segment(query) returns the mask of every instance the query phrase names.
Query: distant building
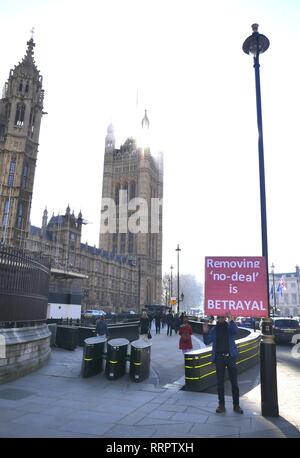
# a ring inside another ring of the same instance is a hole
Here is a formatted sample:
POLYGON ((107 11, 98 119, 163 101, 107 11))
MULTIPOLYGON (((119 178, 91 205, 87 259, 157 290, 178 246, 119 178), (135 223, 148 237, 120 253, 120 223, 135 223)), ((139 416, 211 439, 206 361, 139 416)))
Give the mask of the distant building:
MULTIPOLYGON (((163 192, 163 166, 162 155, 155 157, 150 150, 149 143, 147 147, 141 147, 134 138, 128 138, 119 149, 115 149, 115 140, 113 126, 109 125, 107 132, 105 147, 102 195, 102 210, 104 210, 104 199, 111 199, 116 207, 116 231, 99 234, 99 246, 109 252, 121 254, 132 260, 138 267, 140 271, 140 302, 142 306, 161 303, 162 285, 162 204, 159 209, 157 232, 152 231, 154 220, 157 215, 153 215, 153 206, 162 202, 163 192), (133 233, 128 226, 124 228, 120 224, 121 213, 125 210, 126 216, 130 217, 133 212, 130 208, 126 209, 126 205, 130 202, 134 202, 134 198, 142 198, 147 205, 148 215, 146 233, 133 233), (121 202, 125 191, 127 193, 126 202, 121 202)), ((149 121, 146 110, 142 123, 142 137, 147 145, 147 134, 149 130, 149 121)), ((104 226, 106 216, 102 213, 101 227, 104 226)))
POLYGON ((299 268, 300 267, 296 266, 295 272, 281 273, 274 273, 274 278, 272 272, 269 272, 270 301, 270 305, 273 313, 273 309, 276 310, 279 315, 284 316, 300 316, 300 275, 299 268))

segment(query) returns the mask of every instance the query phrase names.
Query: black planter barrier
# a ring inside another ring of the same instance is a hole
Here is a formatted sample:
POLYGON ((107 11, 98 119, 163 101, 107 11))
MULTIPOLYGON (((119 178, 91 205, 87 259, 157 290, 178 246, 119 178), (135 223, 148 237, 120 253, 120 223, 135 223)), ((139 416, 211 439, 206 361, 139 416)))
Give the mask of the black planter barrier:
POLYGON ((62 326, 58 325, 56 329, 56 346, 66 349, 70 350, 74 350, 76 348, 78 341, 78 327, 68 326, 62 326))
POLYGON ((128 339, 130 342, 139 339, 139 332, 140 322, 134 322, 127 323, 109 324, 108 326, 109 339, 123 338, 128 339))
POLYGON ((50 346, 55 346, 56 340, 56 335, 57 325, 55 324, 48 324, 48 328, 51 333, 50 342, 50 346))
POLYGON ((149 377, 150 369, 151 343, 145 341, 141 339, 131 342, 130 368, 130 379, 135 382, 140 382, 144 380, 149 377))
MULTIPOLYGON (((217 384, 215 363, 211 362, 212 350, 212 346, 199 350, 194 350, 185 354, 185 389, 189 391, 203 391, 209 387, 214 386, 217 384)), ((240 328, 240 334, 248 334, 247 337, 241 338, 237 338, 236 342, 239 354, 237 360, 238 373, 242 372, 257 364, 259 360, 260 333, 247 329, 240 328)))
POLYGON ((79 326, 78 331, 78 346, 84 346, 84 343, 86 339, 91 338, 96 336, 95 327, 89 327, 79 326))
POLYGON ((107 346, 107 355, 105 372, 108 379, 113 380, 117 379, 121 377, 125 374, 126 370, 127 352, 129 341, 123 338, 113 339, 108 341, 107 346))
POLYGON ((108 340, 104 337, 99 337, 93 337, 85 339, 84 343, 83 354, 82 366, 81 373, 82 377, 87 378, 85 377, 90 377, 99 373, 103 371, 103 359, 106 341, 108 340))

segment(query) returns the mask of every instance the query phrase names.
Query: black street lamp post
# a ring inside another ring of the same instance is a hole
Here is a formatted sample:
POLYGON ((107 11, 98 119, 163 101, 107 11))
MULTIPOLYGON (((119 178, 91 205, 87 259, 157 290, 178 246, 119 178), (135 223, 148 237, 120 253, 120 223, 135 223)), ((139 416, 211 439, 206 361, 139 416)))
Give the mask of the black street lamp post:
POLYGON ((276 299, 275 282, 275 276, 274 271, 275 267, 273 263, 272 262, 272 267, 271 265, 272 271, 272 282, 273 300, 273 312, 272 314, 274 318, 274 316, 277 311, 276 306, 276 299))
POLYGON ((138 313, 141 313, 141 260, 142 259, 138 258, 138 313))
POLYGON ((179 316, 179 307, 180 301, 179 290, 180 292, 179 285, 179 254, 181 250, 179 247, 179 243, 175 251, 177 251, 177 312, 179 316))
POLYGON ((265 259, 266 265, 266 274, 268 305, 268 318, 263 318, 262 329, 262 339, 260 347, 261 394, 261 407, 263 416, 279 416, 277 389, 276 358, 276 348, 270 315, 269 287, 268 264, 268 251, 267 228, 266 205, 264 159, 263 139, 262 118, 259 61, 259 55, 265 52, 268 48, 270 43, 267 37, 258 32, 258 24, 252 24, 253 34, 247 38, 243 44, 243 51, 247 54, 253 55, 254 61, 257 113, 258 135, 259 169, 260 181, 261 224, 262 246, 262 255, 265 259))
POLYGON ((170 268, 171 270, 171 282, 170 287, 171 285, 170 294, 170 300, 173 294, 173 278, 172 273, 173 269, 173 265, 172 264, 170 268))

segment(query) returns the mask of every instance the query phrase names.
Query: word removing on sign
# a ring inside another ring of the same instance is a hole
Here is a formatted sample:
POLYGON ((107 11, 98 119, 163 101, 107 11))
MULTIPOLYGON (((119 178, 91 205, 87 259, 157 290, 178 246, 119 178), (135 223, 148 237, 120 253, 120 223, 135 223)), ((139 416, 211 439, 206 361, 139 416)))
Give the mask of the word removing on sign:
POLYGON ((205 257, 205 300, 204 309, 206 314, 210 316, 225 316, 229 314, 233 316, 256 317, 264 317, 268 316, 268 299, 266 275, 266 265, 264 257, 205 257))

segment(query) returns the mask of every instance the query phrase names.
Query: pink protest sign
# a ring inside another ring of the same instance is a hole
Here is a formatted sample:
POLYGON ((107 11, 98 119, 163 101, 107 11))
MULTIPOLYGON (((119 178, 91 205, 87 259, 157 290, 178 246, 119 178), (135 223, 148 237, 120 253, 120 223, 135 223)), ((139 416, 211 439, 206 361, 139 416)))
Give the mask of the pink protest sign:
POLYGON ((233 316, 256 317, 268 317, 268 297, 266 275, 266 265, 264 257, 205 257, 205 298, 204 309, 206 314, 210 316, 224 316, 229 314, 233 316))

